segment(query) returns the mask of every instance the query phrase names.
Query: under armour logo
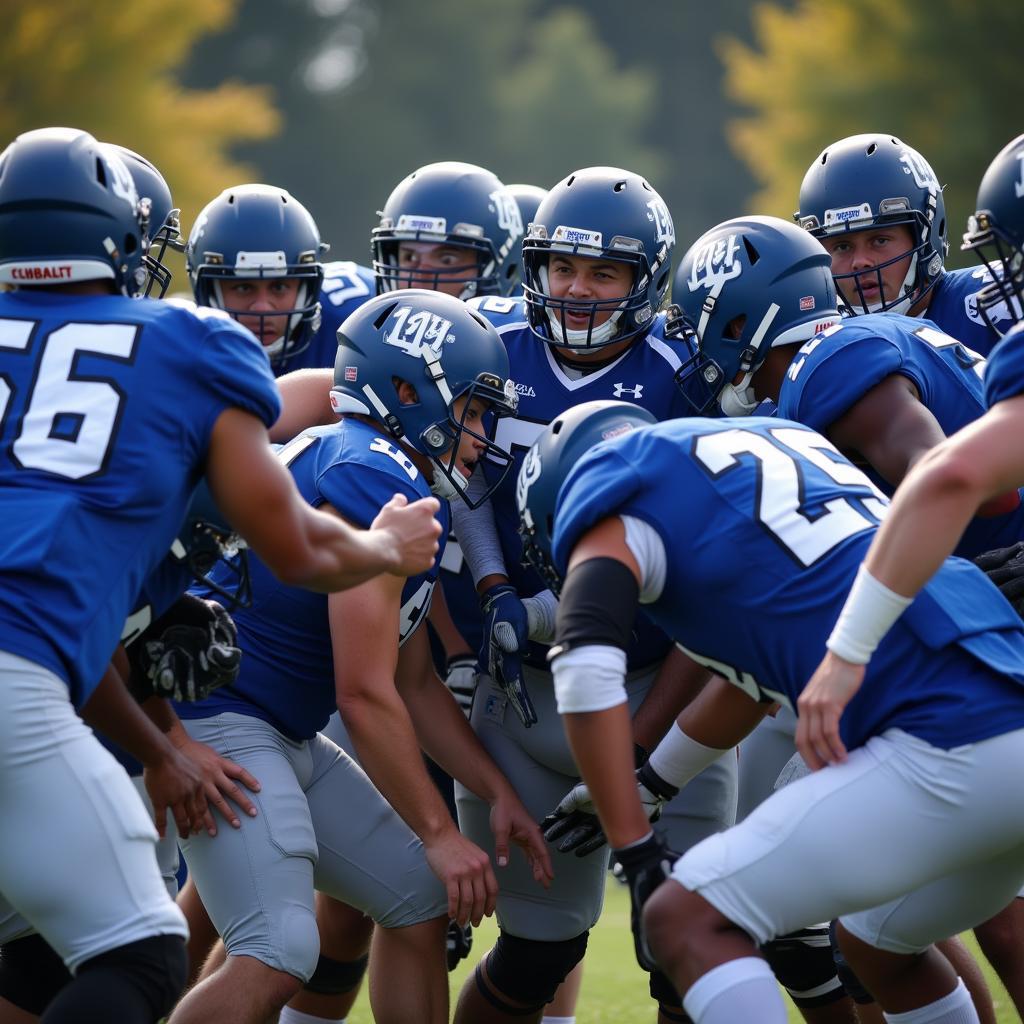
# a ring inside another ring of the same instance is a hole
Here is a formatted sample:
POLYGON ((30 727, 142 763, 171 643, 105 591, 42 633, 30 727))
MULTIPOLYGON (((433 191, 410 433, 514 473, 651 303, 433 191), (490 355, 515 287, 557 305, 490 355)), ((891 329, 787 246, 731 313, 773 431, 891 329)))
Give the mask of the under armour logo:
POLYGON ((644 384, 639 384, 633 387, 625 387, 621 382, 614 384, 613 397, 620 398, 626 394, 631 395, 634 399, 639 400, 642 396, 644 384))

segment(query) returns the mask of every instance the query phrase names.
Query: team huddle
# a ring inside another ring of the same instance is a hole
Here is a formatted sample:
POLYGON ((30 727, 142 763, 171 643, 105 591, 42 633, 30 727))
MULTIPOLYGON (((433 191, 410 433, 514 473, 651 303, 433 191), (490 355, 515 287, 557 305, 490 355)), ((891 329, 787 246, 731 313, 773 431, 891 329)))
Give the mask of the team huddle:
POLYGON ((674 262, 676 237, 669 208, 644 177, 617 167, 580 168, 549 189, 504 183, 479 166, 448 161, 415 169, 390 192, 371 236, 372 266, 328 259, 314 216, 283 188, 249 183, 225 190, 198 213, 186 237, 164 177, 145 157, 77 130, 50 128, 19 135, 0 156, 0 509, 11 527, 0 549, 0 794, 0 1022, 343 1023, 367 974, 371 1008, 381 1024, 450 1020, 448 970, 472 952, 472 927, 494 913, 499 936, 472 969, 453 1008, 456 1024, 573 1024, 589 931, 599 920, 610 864, 629 889, 638 968, 648 972, 652 1020, 701 1024, 786 1023, 783 986, 808 1024, 995 1022, 990 993, 959 933, 972 928, 1020 1013, 1024 1002, 1024 702, 1024 454, 1024 135, 1005 146, 985 172, 963 241, 979 268, 945 270, 950 234, 940 180, 922 155, 891 135, 857 135, 831 144, 809 165, 793 221, 746 215, 712 227, 674 262), (183 250, 193 301, 168 296, 167 248, 183 250))

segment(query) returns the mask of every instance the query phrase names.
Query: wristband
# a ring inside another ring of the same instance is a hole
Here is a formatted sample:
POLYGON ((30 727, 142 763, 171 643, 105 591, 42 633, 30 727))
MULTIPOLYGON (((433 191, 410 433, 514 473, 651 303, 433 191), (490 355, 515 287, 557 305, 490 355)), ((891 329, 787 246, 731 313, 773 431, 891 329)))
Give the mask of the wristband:
POLYGON ((703 745, 689 736, 676 723, 669 731, 650 756, 648 763, 655 773, 668 784, 681 789, 692 779, 721 756, 725 751, 703 745))
POLYGON ((872 576, 862 563, 834 628, 826 643, 827 648, 839 657, 853 664, 865 665, 883 638, 902 613, 913 602, 913 597, 905 597, 891 590, 872 576))
POLYGON ((549 645, 554 642, 555 618, 558 602, 551 590, 544 590, 532 596, 521 599, 527 614, 528 621, 529 639, 542 644, 549 645))

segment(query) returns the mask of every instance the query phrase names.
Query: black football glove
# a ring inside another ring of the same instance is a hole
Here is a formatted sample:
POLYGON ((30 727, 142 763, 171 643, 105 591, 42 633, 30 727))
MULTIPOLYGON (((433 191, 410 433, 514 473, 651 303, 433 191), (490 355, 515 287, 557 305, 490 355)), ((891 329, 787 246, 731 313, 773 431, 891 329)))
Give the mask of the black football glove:
POLYGON ((454 920, 450 920, 446 936, 446 959, 448 972, 452 972, 460 961, 468 957, 472 947, 472 928, 471 924, 460 925, 454 920))
MULTIPOLYGON (((559 852, 574 852, 579 857, 584 857, 605 845, 607 840, 597 816, 586 784, 579 782, 539 824, 545 839, 556 846, 559 852)), ((639 796, 649 821, 656 822, 660 817, 663 806, 680 791, 660 777, 647 762, 636 771, 639 796)))
POLYGON ((237 631, 231 617, 219 604, 187 596, 145 632, 128 650, 132 669, 132 691, 137 696, 148 687, 148 694, 179 701, 192 702, 205 699, 213 690, 236 681, 239 672, 242 653, 237 646, 237 631))
POLYGON ((630 893, 631 913, 631 927, 637 961, 643 969, 649 972, 657 971, 657 967, 642 930, 641 915, 645 903, 662 882, 669 878, 677 855, 669 851, 661 837, 653 832, 648 838, 634 846, 614 851, 615 857, 622 866, 630 893))
POLYGON ((981 568, 1011 604, 1020 616, 1024 619, 1024 541, 1014 545, 989 551, 975 557, 974 563, 981 568))

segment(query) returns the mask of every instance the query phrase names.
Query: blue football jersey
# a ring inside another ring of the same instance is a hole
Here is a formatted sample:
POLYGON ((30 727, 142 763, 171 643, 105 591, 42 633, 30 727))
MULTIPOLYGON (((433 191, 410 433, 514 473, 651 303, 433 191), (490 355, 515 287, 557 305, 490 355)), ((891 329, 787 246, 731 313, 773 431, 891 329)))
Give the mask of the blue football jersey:
MULTIPOLYGON (((295 741, 307 740, 323 727, 336 706, 333 654, 326 595, 278 582, 259 558, 249 555, 254 604, 249 608, 238 608, 233 614, 243 655, 240 676, 233 685, 216 690, 205 702, 174 705, 181 718, 199 718, 232 711, 264 719, 295 741)), ((375 427, 347 416, 336 424, 310 429, 280 449, 278 455, 289 467, 301 494, 313 508, 328 502, 356 527, 367 528, 393 494, 404 493, 411 502, 430 495, 429 484, 404 453, 375 427)), ((405 641, 426 617, 444 545, 429 573, 407 579, 403 589, 398 644, 405 641)), ((448 528, 448 508, 443 502, 439 518, 445 535, 448 528)), ((202 596, 216 597, 198 587, 202 596)))
POLYGON ((996 346, 986 364, 984 379, 984 396, 986 404, 989 408, 999 402, 1024 393, 1024 324, 1019 324, 1007 333, 1003 340, 996 346))
POLYGON ((212 427, 223 410, 239 406, 269 425, 279 416, 279 396, 264 353, 250 333, 221 312, 178 301, 129 300, 121 296, 82 296, 16 291, 0 295, 0 399, 4 405, 0 429, 5 456, 0 462, 0 514, 7 525, 0 546, 0 648, 44 666, 68 682, 72 699, 80 706, 98 683, 146 577, 170 548, 202 469, 212 427))
MULTIPOLYGON (((980 267, 948 271, 937 281, 930 294, 925 316, 943 332, 960 341, 968 348, 984 356, 988 355, 1001 337, 982 318, 977 306, 977 293, 992 281, 992 274, 986 267, 980 267)), ((1007 330, 1013 321, 1005 304, 999 304, 990 314, 1003 332, 1007 330)))
MULTIPOLYGON (((512 453, 514 464, 491 499, 505 563, 510 579, 521 596, 530 596, 547 588, 533 568, 524 564, 515 496, 516 479, 525 454, 547 424, 569 408, 587 401, 617 399, 640 405, 661 420, 687 415, 693 408, 673 381, 677 369, 693 353, 686 342, 665 336, 665 313, 657 315, 648 334, 636 340, 622 355, 604 367, 574 379, 554 357, 551 347, 533 333, 527 323, 524 300, 490 297, 470 301, 494 325, 505 344, 510 359, 510 374, 518 394, 517 415, 498 420, 495 442, 512 453)), ((644 622, 637 629, 638 639, 630 654, 631 668, 647 665, 663 657, 669 646, 666 639, 644 622)), ((535 648, 531 660, 543 662, 542 650, 535 648)))
MULTIPOLYGON (((823 437, 797 423, 758 418, 708 420, 692 418, 640 428, 594 447, 572 470, 561 489, 555 518, 554 559, 563 572, 576 540, 593 525, 614 514, 638 517, 660 534, 668 561, 661 595, 643 608, 686 652, 759 700, 779 701, 792 709, 825 652, 825 644, 887 503, 885 497, 823 437)), ((1024 624, 982 572, 965 560, 950 558, 892 629, 869 664, 865 683, 846 709, 840 725, 844 743, 853 748, 886 728, 897 727, 946 749, 1024 726, 1024 624)))
POLYGON ((324 265, 324 279, 321 294, 321 325, 307 348, 293 356, 289 356, 274 366, 274 373, 279 376, 297 369, 314 368, 333 368, 337 349, 337 329, 344 320, 361 305, 375 294, 375 278, 372 270, 350 261, 334 261, 324 265))
MULTIPOLYGON (((778 402, 779 416, 805 424, 823 433, 873 387, 892 374, 901 374, 913 382, 922 401, 948 437, 977 418, 985 411, 984 385, 985 361, 954 338, 940 331, 931 321, 892 314, 869 314, 843 320, 806 343, 794 358, 782 386, 778 402)), ((1024 537, 1024 506, 1016 511, 996 517, 976 519, 965 533, 956 553, 969 557, 990 549, 1011 544, 1024 537)), ((891 492, 889 485, 869 469, 865 470, 882 489, 891 492)))

